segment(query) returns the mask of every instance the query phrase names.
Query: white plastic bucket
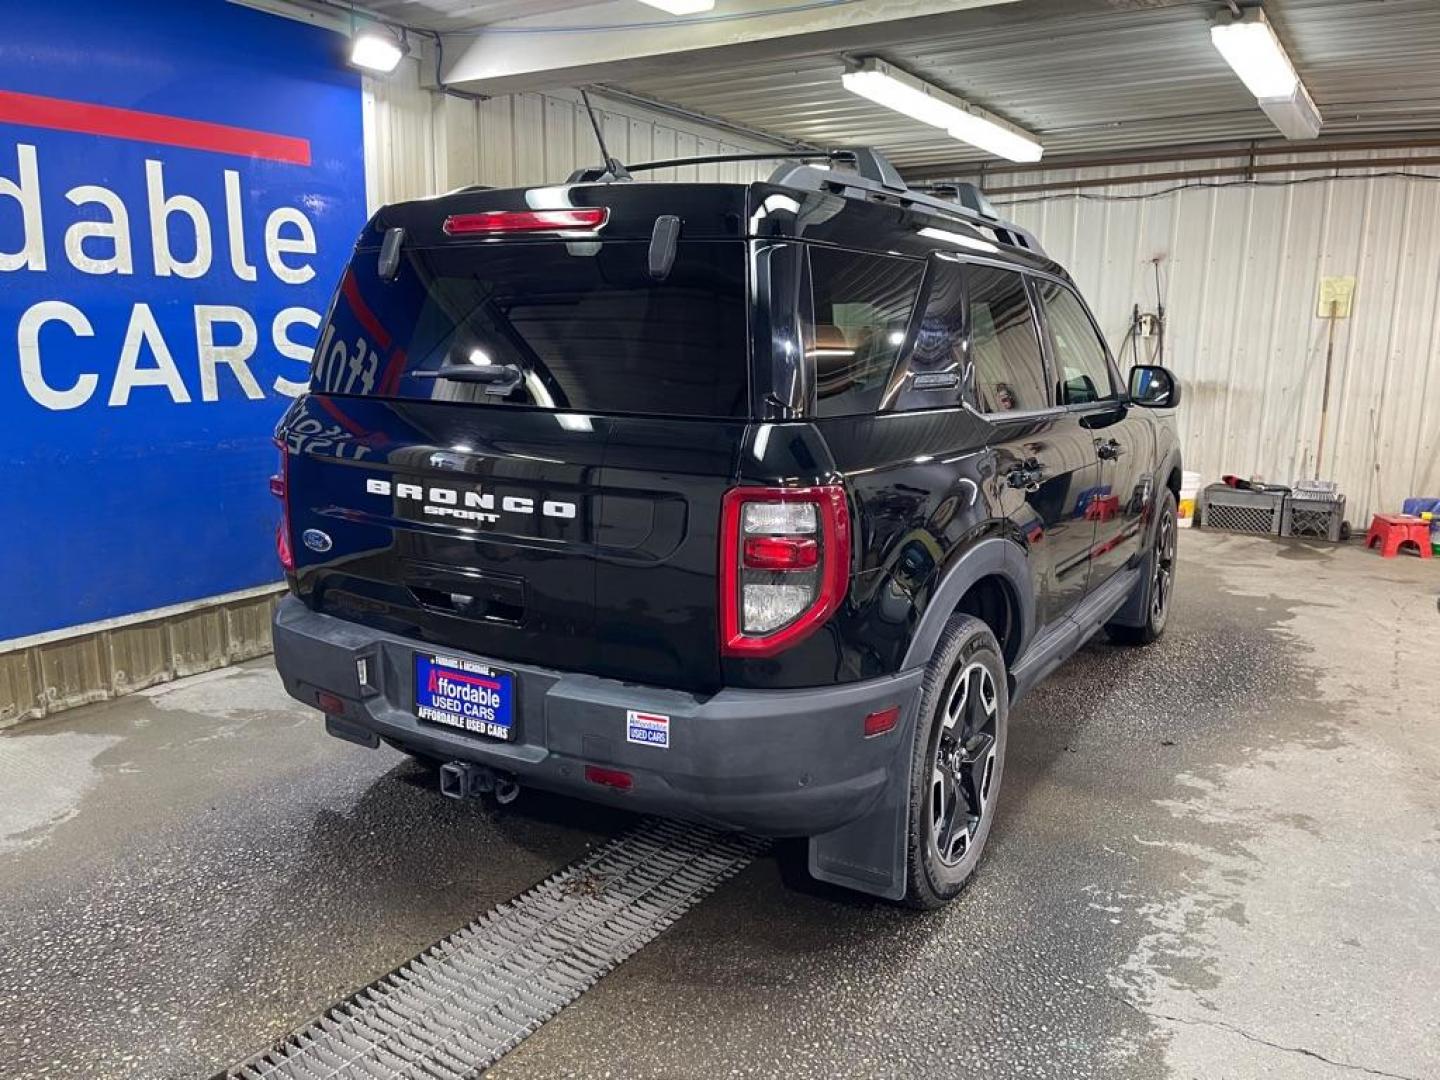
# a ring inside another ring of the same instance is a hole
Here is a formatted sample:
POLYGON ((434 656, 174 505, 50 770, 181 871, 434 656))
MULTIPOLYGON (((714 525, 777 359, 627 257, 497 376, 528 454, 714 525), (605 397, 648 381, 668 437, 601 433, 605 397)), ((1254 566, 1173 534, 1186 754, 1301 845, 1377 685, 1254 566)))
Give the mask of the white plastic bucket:
POLYGON ((1182 471, 1178 511, 1178 523, 1180 527, 1190 527, 1193 522, 1196 501, 1201 483, 1201 476, 1199 472, 1191 471, 1182 471))

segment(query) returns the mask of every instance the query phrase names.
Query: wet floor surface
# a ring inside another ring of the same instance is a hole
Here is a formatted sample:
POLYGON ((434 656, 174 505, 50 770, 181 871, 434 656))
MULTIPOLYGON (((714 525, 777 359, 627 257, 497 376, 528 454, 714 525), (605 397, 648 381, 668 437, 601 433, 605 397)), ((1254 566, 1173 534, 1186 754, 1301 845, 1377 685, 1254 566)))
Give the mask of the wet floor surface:
MULTIPOLYGON (((507 1077, 921 1076, 1234 1078, 1433 1077, 1440 1074, 1440 654, 1437 564, 1246 538, 1184 535, 1179 599, 1166 639, 1146 651, 1094 643, 1015 709, 999 817, 984 863, 964 897, 944 912, 923 916, 807 882, 802 845, 779 845, 521 1045, 488 1075, 507 1077)), ((0 739, 0 1077, 205 1077, 264 1044, 625 827, 626 817, 529 792, 504 816, 439 798, 430 775, 391 750, 367 751, 328 739, 261 663, 68 714, 0 739)))

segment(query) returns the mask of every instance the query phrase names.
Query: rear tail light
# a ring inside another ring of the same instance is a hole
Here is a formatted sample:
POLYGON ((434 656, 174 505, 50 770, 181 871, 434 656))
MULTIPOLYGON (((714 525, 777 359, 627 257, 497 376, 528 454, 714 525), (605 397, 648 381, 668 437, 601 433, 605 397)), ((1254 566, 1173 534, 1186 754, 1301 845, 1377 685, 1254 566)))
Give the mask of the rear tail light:
POLYGON ((841 604, 848 586, 850 554, 849 515, 844 489, 838 485, 808 488, 736 488, 726 493, 723 503, 720 579, 720 612, 723 653, 740 656, 770 656, 792 645, 816 630, 841 604))
POLYGON ((280 455, 279 472, 269 478, 270 493, 281 500, 281 516, 277 526, 275 535, 277 554, 281 566, 287 572, 294 572, 295 566, 290 537, 290 525, 288 511, 288 485, 289 453, 283 441, 275 440, 280 455))
POLYGON ((538 232, 587 233, 599 230, 608 219, 608 207, 515 211, 491 211, 447 216, 443 224, 443 231, 448 235, 496 235, 538 232))

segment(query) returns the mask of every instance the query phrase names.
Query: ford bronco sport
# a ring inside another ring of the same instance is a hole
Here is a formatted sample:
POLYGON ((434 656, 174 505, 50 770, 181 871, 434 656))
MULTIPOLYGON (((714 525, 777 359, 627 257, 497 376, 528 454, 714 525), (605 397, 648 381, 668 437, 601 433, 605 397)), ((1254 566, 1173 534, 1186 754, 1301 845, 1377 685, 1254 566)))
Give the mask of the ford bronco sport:
POLYGON ((1117 641, 1144 645, 1163 633, 1171 601, 1181 460, 1170 420, 1181 387, 1165 368, 1135 366, 1124 381, 1074 284, 1030 236, 963 184, 953 200, 911 190, 876 152, 834 152, 827 166, 788 162, 763 183, 642 183, 606 172, 532 190, 473 189, 382 208, 363 231, 321 331, 309 387, 279 423, 280 554, 291 587, 274 620, 275 659, 289 694, 323 711, 330 734, 373 747, 382 740, 441 766, 442 790, 512 797, 520 783, 619 806, 772 835, 806 837, 814 877, 919 906, 937 907, 961 891, 992 829, 1012 704, 1102 627, 1117 641))

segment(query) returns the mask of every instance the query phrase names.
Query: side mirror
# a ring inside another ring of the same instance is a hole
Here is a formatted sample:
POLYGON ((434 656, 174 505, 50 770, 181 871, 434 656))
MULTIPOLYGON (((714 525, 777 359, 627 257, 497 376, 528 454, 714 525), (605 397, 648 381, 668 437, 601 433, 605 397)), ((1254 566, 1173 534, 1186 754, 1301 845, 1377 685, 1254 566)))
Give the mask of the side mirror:
POLYGON ((1181 398, 1181 385, 1177 377, 1165 367, 1141 365, 1131 368, 1129 375, 1129 399, 1137 406, 1160 409, 1168 409, 1177 407, 1181 398))

